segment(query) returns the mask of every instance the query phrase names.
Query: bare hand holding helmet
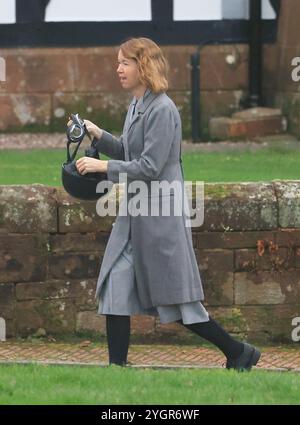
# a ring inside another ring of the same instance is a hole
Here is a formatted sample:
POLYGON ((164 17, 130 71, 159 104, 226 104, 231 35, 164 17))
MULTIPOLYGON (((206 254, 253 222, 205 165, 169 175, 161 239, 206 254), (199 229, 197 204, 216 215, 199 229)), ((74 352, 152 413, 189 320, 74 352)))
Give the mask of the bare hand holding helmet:
POLYGON ((84 120, 77 114, 71 114, 71 119, 67 124, 67 162, 63 163, 62 168, 62 182, 65 189, 71 196, 85 200, 95 200, 107 193, 107 190, 103 192, 96 192, 97 185, 100 181, 107 180, 107 161, 100 160, 99 154, 92 142, 91 147, 85 150, 85 156, 75 162, 75 157, 82 141, 86 135, 92 140, 92 136, 98 138, 102 137, 102 130, 90 121, 84 120), (72 154, 70 154, 70 146, 72 143, 77 145, 72 154))

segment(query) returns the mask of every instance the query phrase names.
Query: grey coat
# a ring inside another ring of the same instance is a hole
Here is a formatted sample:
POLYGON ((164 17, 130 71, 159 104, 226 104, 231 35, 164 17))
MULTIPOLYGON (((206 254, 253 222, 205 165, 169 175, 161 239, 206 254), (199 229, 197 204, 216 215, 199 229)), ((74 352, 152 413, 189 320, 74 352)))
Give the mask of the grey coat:
MULTIPOLYGON (((202 284, 192 242, 191 228, 186 226, 184 215, 178 216, 174 214, 169 216, 138 215, 135 217, 129 214, 121 216, 119 212, 111 232, 104 255, 98 279, 95 298, 99 297, 102 286, 109 272, 124 248, 129 238, 131 238, 133 256, 138 293, 142 306, 147 309, 158 305, 179 304, 204 299, 202 284)), ((156 94, 148 89, 136 108, 136 114, 130 123, 130 118, 133 102, 130 104, 125 121, 122 134, 119 139, 104 130, 101 139, 93 139, 98 152, 103 153, 113 159, 108 160, 107 178, 114 183, 119 183, 119 173, 127 173, 127 184, 137 180, 143 180, 150 188, 151 181, 179 181, 183 191, 184 183, 179 160, 181 139, 182 135, 180 115, 174 102, 164 93, 156 94)), ((166 203, 171 204, 171 211, 175 211, 172 201, 174 194, 163 194, 155 195, 151 194, 149 189, 149 196, 144 200, 150 211, 150 203, 159 203, 160 207, 166 203)), ((135 195, 127 192, 127 203, 135 195)))

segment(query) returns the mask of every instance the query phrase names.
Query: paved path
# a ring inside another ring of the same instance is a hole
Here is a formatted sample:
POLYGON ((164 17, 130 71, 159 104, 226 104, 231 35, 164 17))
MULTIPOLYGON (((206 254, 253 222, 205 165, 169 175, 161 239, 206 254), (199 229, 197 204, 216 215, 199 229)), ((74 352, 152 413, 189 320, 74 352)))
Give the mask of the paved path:
MULTIPOLYGON (((5 342, 0 342, 0 363, 17 363, 38 362, 50 364, 87 365, 107 366, 108 358, 107 346, 103 344, 86 341, 79 343, 70 343, 48 342, 40 341, 32 343, 28 342, 21 342, 7 341, 5 342)), ((222 368, 225 361, 223 354, 218 350, 201 346, 189 345, 161 345, 154 344, 150 345, 131 345, 129 349, 128 359, 129 365, 133 367, 178 368, 222 368)), ((262 356, 256 368, 260 369, 289 371, 290 370, 300 372, 300 347, 295 346, 289 347, 267 347, 262 349, 262 356)))

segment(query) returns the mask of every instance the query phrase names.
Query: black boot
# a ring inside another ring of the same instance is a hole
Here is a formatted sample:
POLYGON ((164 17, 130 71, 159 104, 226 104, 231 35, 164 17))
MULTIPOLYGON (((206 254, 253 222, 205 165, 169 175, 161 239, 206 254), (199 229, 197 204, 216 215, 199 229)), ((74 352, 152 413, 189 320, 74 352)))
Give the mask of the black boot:
POLYGON ((223 352, 227 359, 226 368, 229 369, 244 370, 242 369, 250 370, 252 366, 257 364, 261 354, 255 347, 249 345, 249 344, 240 342, 231 337, 231 335, 212 318, 209 315, 209 321, 189 324, 184 324, 181 319, 176 321, 187 328, 215 345, 223 352))
POLYGON ((252 367, 253 366, 257 364, 260 358, 261 354, 259 350, 257 348, 246 343, 244 343, 244 350, 242 354, 237 358, 236 359, 232 359, 228 358, 226 364, 226 368, 229 369, 234 369, 240 371, 241 371, 245 370, 250 371, 252 367))
POLYGON ((110 315, 106 315, 106 328, 108 345, 109 357, 109 364, 115 364, 121 366, 127 366, 127 357, 129 345, 130 333, 130 316, 110 315))

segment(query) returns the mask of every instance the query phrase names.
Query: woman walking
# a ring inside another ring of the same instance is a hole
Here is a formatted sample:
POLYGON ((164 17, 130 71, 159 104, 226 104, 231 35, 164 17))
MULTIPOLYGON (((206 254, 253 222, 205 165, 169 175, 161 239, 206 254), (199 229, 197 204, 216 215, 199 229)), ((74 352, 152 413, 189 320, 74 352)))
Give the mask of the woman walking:
MULTIPOLYGON (((260 353, 254 346, 235 340, 212 318, 201 303, 204 298, 202 283, 193 247, 191 228, 185 225, 184 215, 122 215, 118 214, 105 250, 98 279, 95 297, 99 300, 98 314, 106 315, 106 326, 109 356, 109 363, 126 366, 130 335, 130 316, 140 314, 159 316, 161 323, 176 322, 216 345, 225 355, 227 369, 248 370, 259 361, 260 353)), ((175 193, 154 195, 151 191, 151 182, 179 182, 183 189, 184 181, 180 162, 181 142, 181 119, 177 108, 172 100, 165 94, 168 87, 168 64, 159 46, 148 38, 140 37, 127 40, 119 46, 117 71, 122 88, 133 95, 124 124, 122 135, 118 138, 89 121, 85 120, 87 128, 94 137, 93 144, 99 152, 113 158, 107 161, 84 157, 76 161, 77 170, 82 174, 98 171, 107 173, 108 180, 118 184, 121 173, 126 176, 128 183, 142 181, 151 194, 144 197, 144 206, 154 205, 160 207, 167 205, 173 205, 175 193)), ((127 193, 127 201, 133 194, 127 193)))

